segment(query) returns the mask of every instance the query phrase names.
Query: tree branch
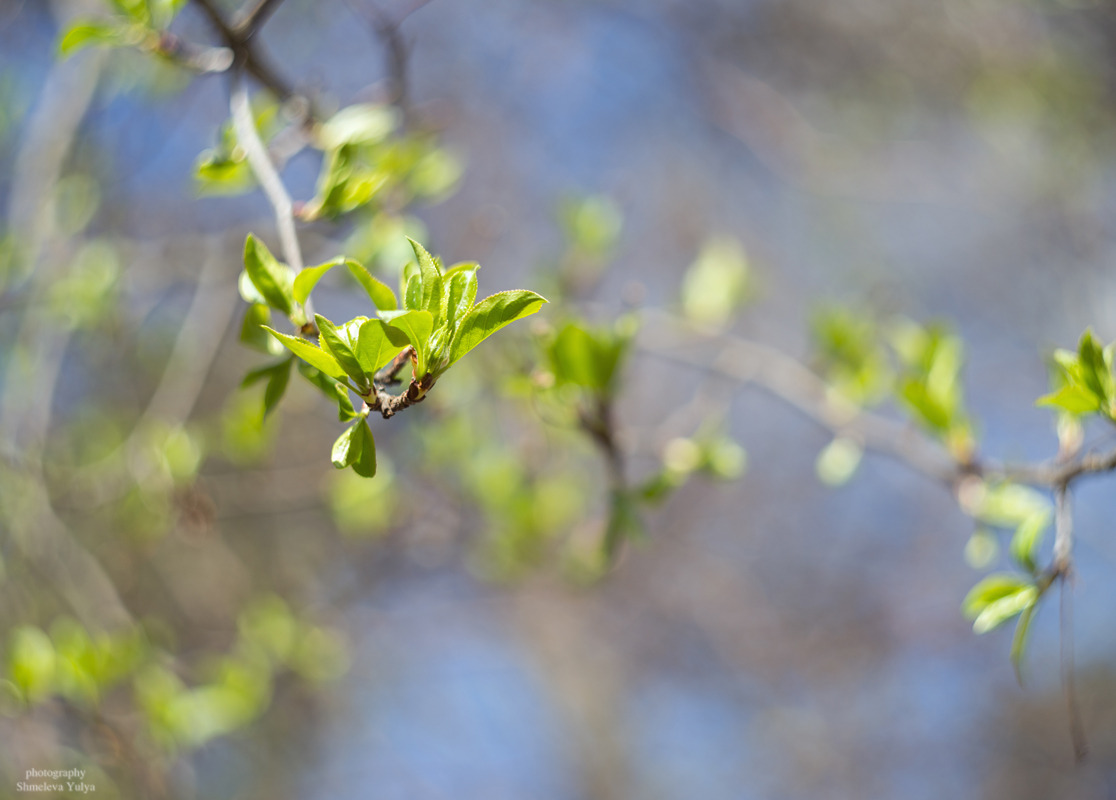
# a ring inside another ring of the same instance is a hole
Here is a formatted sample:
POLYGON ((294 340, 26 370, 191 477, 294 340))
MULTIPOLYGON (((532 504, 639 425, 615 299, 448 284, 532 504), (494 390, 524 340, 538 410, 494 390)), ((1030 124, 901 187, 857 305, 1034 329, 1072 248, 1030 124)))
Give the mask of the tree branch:
MULTIPOLYGON (((782 400, 837 436, 851 438, 869 450, 897 458, 922 474, 951 487, 964 477, 977 476, 990 481, 1009 481, 1053 489, 1070 484, 1086 475, 1116 471, 1116 449, 1103 453, 1090 453, 1073 460, 1036 463, 1003 463, 987 459, 959 462, 939 443, 910 424, 846 403, 835 397, 825 381, 795 358, 767 345, 723 334, 716 340, 721 349, 712 360, 697 362, 697 366, 740 382, 755 385, 782 400)), ((656 317, 657 325, 646 329, 641 337, 641 347, 650 354, 680 363, 695 365, 694 353, 708 350, 711 342, 707 339, 678 347, 678 343, 694 338, 691 329, 668 313, 656 317)))
POLYGON ((297 96, 293 87, 274 70, 263 58, 252 44, 250 34, 246 35, 228 23, 212 0, 193 0, 205 15, 226 46, 233 51, 235 62, 242 65, 245 70, 273 92, 283 101, 293 100, 297 96))
POLYGON ((237 15, 237 21, 232 27, 233 32, 245 40, 251 38, 266 22, 269 17, 282 4, 283 0, 255 0, 254 5, 247 6, 244 10, 237 15))
POLYGON ((1072 599, 1072 566, 1073 522, 1067 487, 1064 483, 1055 488, 1055 538, 1051 575, 1059 580, 1060 620, 1060 655, 1061 675, 1075 759, 1080 764, 1088 754, 1088 746, 1081 717, 1076 691, 1074 659, 1072 599))
POLYGON ((244 148, 247 160, 275 212, 276 224, 284 256, 288 264, 297 272, 302 270, 303 262, 295 224, 292 201, 256 129, 244 80, 237 70, 233 72, 230 105, 234 128, 239 143, 244 148))
POLYGON ((408 17, 431 0, 415 0, 401 16, 392 18, 373 3, 361 4, 356 0, 347 0, 349 7, 366 21, 375 37, 379 39, 386 50, 388 75, 392 86, 392 100, 406 116, 409 110, 407 70, 409 54, 401 33, 401 26, 408 17))

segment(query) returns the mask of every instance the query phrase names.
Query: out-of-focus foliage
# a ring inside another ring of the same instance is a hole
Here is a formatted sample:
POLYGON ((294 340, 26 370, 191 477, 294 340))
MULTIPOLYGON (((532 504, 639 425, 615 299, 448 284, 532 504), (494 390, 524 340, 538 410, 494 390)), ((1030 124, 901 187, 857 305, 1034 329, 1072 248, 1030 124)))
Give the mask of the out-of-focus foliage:
MULTIPOLYGON (((314 736, 310 721, 351 659, 338 616, 354 583, 365 589, 403 549, 435 567, 458 555, 477 576, 510 584, 553 571, 577 583, 597 582, 656 527, 702 489, 695 478, 734 483, 768 471, 762 459, 751 465, 716 387, 702 385, 692 406, 682 402, 698 380, 684 370, 641 380, 657 331, 695 337, 685 358, 732 377, 721 348, 748 324, 767 261, 749 237, 690 210, 682 185, 667 214, 690 244, 656 309, 642 308, 649 286, 613 280, 628 238, 629 196, 567 194, 555 215, 565 246, 521 267, 516 281, 542 291, 498 291, 477 302, 479 264, 444 264, 417 242, 434 240, 417 207, 447 200, 462 182, 463 163, 422 109, 368 90, 348 104, 284 102, 266 88, 252 95, 253 124, 281 174, 304 184, 295 211, 304 245, 319 263, 297 272, 229 214, 243 272, 224 248, 211 274, 196 239, 157 248, 136 235, 113 200, 133 165, 105 163, 74 121, 52 183, 44 188, 47 224, 0 230, 1 313, 20 312, 4 347, 2 496, 1 607, 0 737, 40 727, 56 732, 53 755, 86 765, 108 796, 189 795, 172 778, 217 739, 289 752, 314 736), (646 421, 647 393, 678 406, 667 420, 646 421), (112 747, 85 746, 99 736, 112 747)), ((819 481, 838 488, 865 471, 867 440, 852 421, 868 410, 928 436, 964 474, 954 493, 976 526, 963 555, 983 576, 960 604, 978 634, 1016 620, 1010 659, 1020 674, 1032 623, 1061 566, 1046 563, 1055 511, 1047 494, 1020 482, 986 480, 980 475, 981 430, 966 401, 966 347, 954 329, 883 313, 866 304, 829 304, 813 318, 814 368, 828 434, 812 462, 819 481)), ((1025 42, 989 55, 978 30, 973 44, 950 40, 950 93, 1002 157, 1020 159, 1047 145, 1068 156, 1065 174, 1034 177, 1055 194, 1070 174, 1088 173, 1111 117, 1099 71, 1051 51, 1027 61, 1025 42)), ((58 53, 76 59, 106 52, 118 86, 178 88, 188 75, 160 81, 181 62, 175 39, 203 19, 182 0, 111 0, 104 15, 68 21, 58 35, 58 53)), ((1085 417, 1116 418, 1112 352, 1087 331, 1075 351, 1056 351, 1052 391, 1038 402, 1052 408, 1064 457, 1082 449, 1085 417)), ((801 115, 775 103, 745 117, 785 128, 754 143, 756 156, 808 191, 828 191, 824 173, 852 162, 804 127, 823 101, 806 95, 801 115)), ((260 186, 233 123, 217 121, 195 165, 195 189, 223 204, 260 186)), ((875 107, 841 103, 835 128, 874 133, 910 125, 898 100, 875 107)), ((851 80, 862 66, 830 67, 824 48, 788 47, 818 86, 851 80)), ((868 70, 881 97, 907 97, 921 62, 902 59, 908 69, 868 70)), ((834 24, 834 9, 814 9, 802 20, 770 8, 790 42, 834 24)), ((442 208, 480 251, 487 208, 442 208)), ((751 34, 727 25, 715 38, 735 44, 751 34)), ((760 616, 763 586, 738 613, 760 616)), ((13 122, 0 101, 0 147, 13 122)), ((878 38, 918 38, 918 24, 878 38)), ((975 13, 973 4, 949 3, 948 15, 975 13)), ((735 98, 772 98, 751 84, 735 98)), ((717 657, 733 657, 721 638, 717 657)))

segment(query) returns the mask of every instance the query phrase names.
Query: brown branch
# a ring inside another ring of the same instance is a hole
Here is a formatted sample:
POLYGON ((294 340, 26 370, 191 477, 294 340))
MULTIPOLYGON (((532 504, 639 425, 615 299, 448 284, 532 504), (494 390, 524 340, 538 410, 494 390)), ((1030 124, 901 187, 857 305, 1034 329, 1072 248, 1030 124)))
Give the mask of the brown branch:
POLYGON ((252 44, 251 37, 228 23, 212 0, 193 0, 208 19, 215 30, 224 43, 233 53, 235 62, 242 65, 247 72, 272 91, 283 101, 289 101, 298 97, 292 86, 271 67, 252 44))
POLYGON ((349 7, 357 14, 363 17, 370 28, 374 36, 380 40, 385 48, 387 59, 387 69, 392 89, 392 100, 406 116, 409 110, 407 73, 409 55, 407 46, 401 34, 401 26, 409 16, 427 4, 431 0, 415 0, 403 14, 394 18, 385 13, 373 3, 360 4, 355 0, 348 0, 349 7))
MULTIPOLYGON (((721 348, 713 359, 695 363, 698 367, 762 388, 836 435, 853 439, 869 450, 896 458, 922 474, 951 487, 966 477, 977 476, 990 481, 1008 481, 1055 489, 1087 475, 1116 471, 1116 449, 1105 453, 1090 453, 1070 461, 1053 461, 1038 463, 1005 463, 984 459, 959 462, 937 441, 908 423, 846 403, 835 397, 827 382, 796 359, 767 345, 723 334, 715 340, 721 348)), ((687 342, 695 336, 682 322, 666 313, 656 318, 657 326, 648 326, 641 338, 641 346, 647 353, 679 363, 695 365, 694 353, 707 351, 713 342, 705 336, 696 342, 687 342)))
POLYGON ((255 0, 253 4, 249 5, 237 15, 237 22, 232 26, 232 30, 245 40, 249 39, 263 27, 267 20, 278 8, 284 0, 255 0))
POLYGON ((168 31, 161 31, 151 50, 186 69, 203 74, 210 73, 220 73, 228 71, 234 63, 234 51, 227 47, 211 47, 192 43, 168 31))
POLYGON ((379 385, 374 385, 369 395, 365 399, 365 404, 369 411, 378 411, 384 419, 389 419, 397 413, 424 400, 427 392, 431 389, 435 381, 432 373, 428 373, 418 380, 412 379, 406 391, 399 395, 393 395, 389 393, 379 385))
POLYGON ((398 383, 398 375, 402 370, 406 364, 416 361, 417 357, 414 348, 408 344, 387 366, 375 373, 372 382, 378 386, 385 386, 398 383))

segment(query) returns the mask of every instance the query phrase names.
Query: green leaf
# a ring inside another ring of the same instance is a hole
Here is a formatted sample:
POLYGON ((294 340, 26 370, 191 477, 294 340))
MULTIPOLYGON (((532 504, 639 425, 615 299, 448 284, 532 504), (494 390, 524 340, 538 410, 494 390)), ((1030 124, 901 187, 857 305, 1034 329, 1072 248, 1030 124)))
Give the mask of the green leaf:
POLYGON ((608 520, 602 544, 604 556, 609 564, 614 563, 624 540, 630 538, 639 538, 646 534, 635 499, 630 492, 615 489, 611 495, 608 520))
POLYGON ((270 336, 266 332, 264 328, 270 321, 270 310, 268 306, 262 303, 253 303, 247 308, 238 339, 247 346, 270 355, 277 355, 283 351, 282 347, 270 336))
POLYGON ((341 435, 332 446, 331 460, 335 468, 343 469, 351 465, 357 474, 363 477, 374 477, 376 469, 376 458, 374 438, 365 420, 361 418, 341 435))
POLYGON ((345 380, 347 376, 346 372, 332 355, 309 342, 300 338, 283 334, 267 326, 263 326, 267 331, 299 358, 329 376, 338 380, 345 380))
POLYGON ((106 45, 113 46, 123 44, 125 39, 119 26, 95 21, 80 21, 70 26, 58 43, 58 52, 61 57, 65 58, 80 50, 93 45, 106 45))
POLYGON ((422 306, 422 283, 420 275, 414 274, 409 277, 406 282, 404 292, 404 299, 403 304, 405 309, 410 310, 425 310, 422 306))
POLYGON ((294 271, 289 267, 278 262, 265 245, 250 233, 246 240, 244 255, 245 269, 252 283, 270 306, 289 316, 293 309, 293 295, 294 271))
POLYGON ((681 292, 682 310, 687 319, 698 326, 715 329, 724 326, 747 295, 749 270, 748 260, 739 242, 729 237, 716 237, 707 242, 696 260, 685 275, 681 292))
POLYGON ((305 304, 316 284, 329 270, 343 262, 340 258, 317 266, 305 268, 295 276, 293 284, 293 299, 300 304, 305 304))
POLYGON ((1038 605, 1037 600, 1025 607, 1020 614, 1013 637, 1010 653, 1010 658, 1018 683, 1022 686, 1023 682, 1022 665, 1028 639, 1031 622, 1038 605))
POLYGON ((1100 398, 1092 391, 1086 387, 1079 384, 1067 384, 1057 391, 1039 398, 1036 402, 1036 406, 1060 408, 1071 414, 1078 415, 1094 413, 1100 410, 1101 404, 1100 398))
POLYGON ((264 395, 263 413, 264 419, 273 411, 284 394, 289 383, 291 366, 294 361, 290 356, 277 363, 269 365, 250 371, 242 381, 241 386, 246 387, 265 379, 267 382, 264 395))
POLYGON ((447 279, 457 272, 467 270, 480 270, 480 265, 476 262, 469 261, 467 262, 458 262, 447 268, 442 272, 443 279, 447 279))
POLYGON ((353 380, 359 389, 365 391, 370 387, 370 382, 356 354, 356 345, 353 339, 357 338, 359 326, 353 331, 348 323, 341 329, 337 328, 331 321, 319 314, 315 314, 315 319, 321 334, 323 349, 328 349, 341 367, 353 380))
POLYGON ((1033 604, 1038 596, 1038 589, 1033 583, 1016 575, 1007 573, 999 573, 988 576, 977 584, 969 593, 963 602, 963 611, 967 618, 974 619, 973 630, 979 634, 988 632, 1033 604))
POLYGON ((345 422, 356 418, 357 414, 350 399, 348 388, 334 379, 303 361, 299 361, 298 366, 299 371, 307 381, 315 386, 330 400, 337 403, 339 421, 345 422))
POLYGON ((392 311, 398 309, 398 302, 394 293, 389 287, 370 274, 367 269, 357 262, 349 259, 346 264, 353 276, 364 289, 379 312, 392 311))
POLYGON ((386 324, 381 320, 372 319, 365 322, 360 326, 356 354, 361 365, 368 373, 373 374, 384 366, 408 345, 410 341, 405 331, 386 324))
POLYGON ((995 486, 983 485, 975 495, 970 507, 965 508, 973 517, 987 524, 1004 528, 1015 528, 1033 516, 1049 513, 1051 506, 1049 500, 1041 493, 1029 487, 1008 483, 995 486))
POLYGON ((321 149, 325 151, 337 149, 345 145, 370 143, 380 141, 392 133, 397 123, 396 115, 389 107, 369 104, 357 104, 341 109, 332 118, 322 125, 319 137, 321 149))
POLYGON ((265 418, 275 409, 283 396, 289 383, 291 368, 294 359, 286 359, 281 365, 277 365, 272 371, 265 388, 263 408, 265 418))
POLYGON ((473 349, 489 336, 508 324, 538 311, 547 300, 534 292, 526 290, 512 290, 491 295, 476 305, 462 320, 450 348, 448 365, 452 364, 473 349))
POLYGON ((405 333, 410 343, 415 349, 418 361, 415 371, 415 375, 420 378, 426 373, 429 341, 433 328, 434 320, 430 312, 423 310, 412 310, 393 317, 387 323, 392 327, 397 328, 405 333))
POLYGON ((440 313, 441 318, 447 323, 451 331, 455 331, 458 324, 473 307, 477 291, 477 282, 476 267, 466 269, 458 269, 447 275, 440 313))
MULTIPOLYGON (((407 238, 413 249, 418 263, 421 282, 421 299, 417 308, 428 310, 438 324, 442 309, 443 281, 441 271, 435 261, 422 245, 415 240, 407 238)), ((407 292, 410 293, 410 285, 407 292)))
POLYGON ((863 455, 863 448, 860 443, 850 438, 839 436, 832 440, 819 454, 816 461, 815 467, 819 480, 828 485, 836 487, 844 484, 851 479, 860 463, 863 455))
POLYGON ((1013 558, 1021 565, 1032 572, 1036 569, 1035 554, 1042 541, 1045 532, 1051 521, 1052 513, 1045 509, 1029 515, 1020 523, 1012 539, 1010 548, 1013 558))
POLYGON ((611 384, 617 363, 618 351, 604 340, 605 334, 597 335, 572 322, 562 328, 550 346, 549 355, 556 382, 560 385, 571 384, 594 390, 604 390, 611 384))
POLYGON ((364 420, 359 420, 343 432, 334 443, 331 453, 331 460, 334 467, 338 469, 343 469, 351 465, 359 457, 363 440, 359 430, 364 420))
POLYGON ((1086 330, 1079 342, 1078 354, 1084 383, 1098 398, 1102 407, 1106 405, 1113 396, 1113 377, 1110 365, 1106 362, 1103 349, 1096 341, 1092 334, 1091 330, 1086 330))
POLYGON ((371 478, 375 476, 377 467, 375 443, 373 435, 365 420, 358 424, 361 431, 362 444, 360 455, 352 464, 354 472, 362 477, 371 478))

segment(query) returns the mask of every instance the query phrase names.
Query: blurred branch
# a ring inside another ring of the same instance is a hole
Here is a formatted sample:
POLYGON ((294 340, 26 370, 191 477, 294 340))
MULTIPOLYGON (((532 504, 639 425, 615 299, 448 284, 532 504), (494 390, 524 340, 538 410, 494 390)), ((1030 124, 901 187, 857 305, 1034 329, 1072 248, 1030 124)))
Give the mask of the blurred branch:
POLYGON ((1073 634, 1072 591, 1071 583, 1073 578, 1072 564, 1073 522, 1067 486, 1064 482, 1055 488, 1055 535, 1053 559, 1051 574, 1059 580, 1060 622, 1060 653, 1061 675, 1075 760, 1080 764, 1088 754, 1088 746, 1081 717, 1077 696, 1075 678, 1073 634))
POLYGON ((989 460, 958 461, 938 442, 911 425, 836 399, 825 381, 799 361, 770 346, 725 334, 680 346, 679 342, 694 338, 691 330, 680 320, 665 312, 656 316, 657 325, 646 329, 641 341, 644 350, 653 355, 680 363, 694 365, 764 389, 836 435, 853 439, 869 450, 897 458, 921 473, 952 488, 964 477, 977 476, 990 481, 1010 481, 1053 489, 1067 486, 1081 476, 1116 471, 1116 449, 1101 454, 1091 453, 1068 462, 1006 463, 989 460), (695 363, 694 352, 706 352, 713 345, 720 349, 711 360, 695 363))
POLYGON ((83 58, 56 64, 47 77, 39 104, 33 112, 20 145, 9 201, 8 230, 23 233, 22 245, 30 284, 26 292, 30 305, 23 313, 18 331, 13 338, 0 401, 0 440, 16 448, 22 441, 21 468, 5 478, 5 485, 21 502, 0 505, 7 535, 29 563, 61 593, 78 617, 90 627, 111 628, 129 623, 130 617, 113 584, 98 561, 76 539, 53 511, 44 483, 43 456, 63 360, 73 330, 35 309, 41 298, 50 289, 64 260, 43 258, 55 235, 53 190, 60 178, 80 125, 94 97, 106 56, 102 53, 89 53, 83 58))
MULTIPOLYGON (((245 70, 276 94, 283 101, 296 99, 296 93, 290 84, 267 63, 250 40, 258 27, 250 23, 243 31, 240 27, 230 25, 212 0, 193 0, 206 16, 224 43, 234 53, 234 62, 243 66, 245 70)), ((264 17, 273 10, 277 3, 265 1, 260 3, 264 17)))
POLYGON ((231 29, 245 40, 251 38, 264 25, 271 14, 275 12, 284 0, 254 0, 254 4, 248 4, 244 10, 237 15, 237 21, 231 29))
POLYGON ((234 53, 229 47, 213 47, 195 44, 164 30, 160 34, 155 48, 159 54, 190 70, 201 73, 218 73, 228 71, 234 63, 234 53))
POLYGON ((641 347, 650 354, 679 363, 695 365, 694 352, 705 352, 712 343, 721 348, 713 359, 696 365, 740 382, 755 385, 767 391, 835 434, 854 439, 869 449, 898 458, 921 473, 949 486, 972 469, 964 469, 936 442, 905 423, 875 414, 835 400, 826 382, 797 360, 769 346, 727 335, 697 344, 679 346, 689 333, 683 322, 663 313, 657 319, 660 324, 646 328, 640 341, 641 347))
POLYGON ((407 46, 401 34, 401 26, 408 17, 430 2, 430 0, 415 0, 403 14, 397 17, 393 17, 384 12, 374 3, 361 3, 357 0, 347 0, 349 7, 357 14, 365 19, 375 37, 380 40, 386 50, 388 74, 392 85, 393 102, 407 115, 409 109, 408 76, 407 78, 409 54, 407 46))
POLYGON ((234 128, 238 141, 244 149, 248 163, 274 210, 277 228, 285 258, 290 267, 297 272, 302 270, 303 262, 295 224, 292 201, 256 129, 245 83, 238 72, 233 72, 230 105, 234 128))
POLYGON ((84 489, 95 505, 117 499, 126 492, 132 481, 143 483, 150 477, 153 468, 145 449, 152 426, 161 422, 173 427, 181 425, 189 419, 238 305, 238 294, 229 291, 233 283, 224 279, 221 250, 210 242, 209 252, 203 262, 192 300, 183 319, 160 381, 128 438, 115 450, 97 462, 83 467, 73 481, 79 495, 84 489))

